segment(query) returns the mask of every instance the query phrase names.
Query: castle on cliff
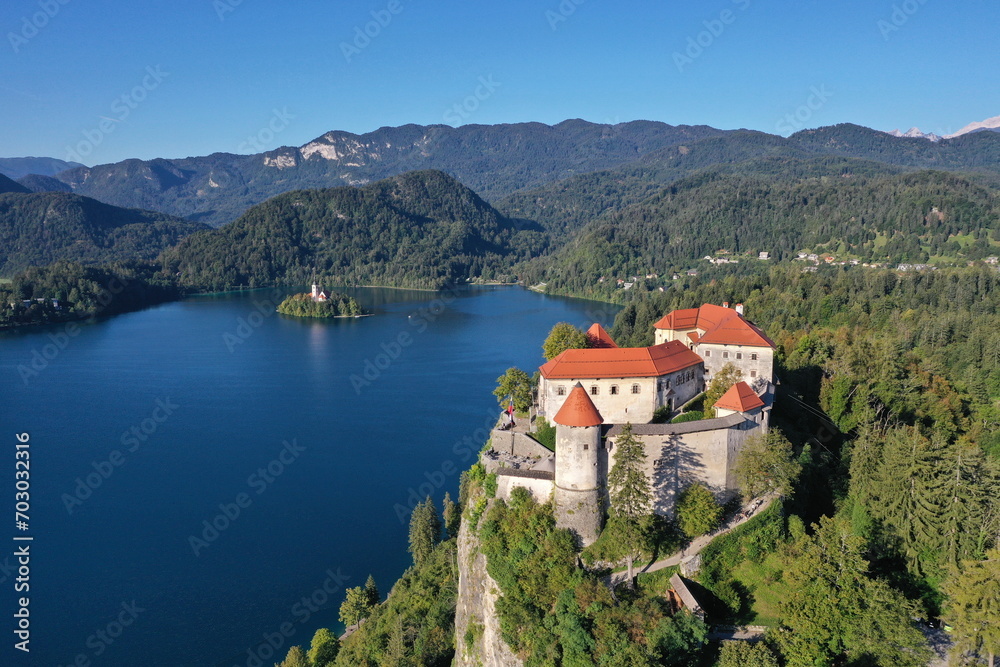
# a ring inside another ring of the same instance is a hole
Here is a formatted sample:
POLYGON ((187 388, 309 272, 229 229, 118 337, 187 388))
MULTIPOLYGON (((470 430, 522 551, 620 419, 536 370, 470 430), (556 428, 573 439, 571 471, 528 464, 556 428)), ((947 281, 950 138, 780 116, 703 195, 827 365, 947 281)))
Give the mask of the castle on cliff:
POLYGON ((744 315, 742 303, 730 309, 728 303, 674 311, 655 323, 654 346, 621 349, 598 323, 587 332, 594 345, 586 349, 568 349, 541 366, 535 414, 556 424, 555 455, 525 433, 495 430, 491 439, 494 455, 502 453, 539 460, 528 467, 489 467, 498 475, 498 495, 507 498, 514 487, 525 487, 540 503, 553 499, 557 525, 574 531, 584 547, 594 542, 599 535, 608 501, 607 474, 614 464, 615 444, 627 422, 646 451, 646 470, 653 496, 651 511, 670 516, 676 495, 692 483, 700 482, 712 490, 721 501, 733 496, 737 490, 732 470, 737 455, 750 435, 767 432, 774 393, 773 359, 775 343, 744 315), (677 415, 684 405, 704 392, 712 377, 729 363, 742 372, 742 380, 733 385, 714 405, 714 413, 700 420, 681 423, 652 423, 655 414, 677 415))

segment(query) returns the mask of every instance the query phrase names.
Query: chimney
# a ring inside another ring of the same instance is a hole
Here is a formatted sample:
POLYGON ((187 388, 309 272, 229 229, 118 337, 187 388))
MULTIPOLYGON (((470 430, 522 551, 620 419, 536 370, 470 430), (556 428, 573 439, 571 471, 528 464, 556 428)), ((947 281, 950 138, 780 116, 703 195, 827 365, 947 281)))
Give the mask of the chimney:
POLYGON ((727 301, 725 302, 723 302, 722 307, 729 309, 730 303, 727 301))
POLYGON ((741 303, 737 304, 736 303, 735 309, 738 314, 742 316, 744 313, 744 305, 741 303))

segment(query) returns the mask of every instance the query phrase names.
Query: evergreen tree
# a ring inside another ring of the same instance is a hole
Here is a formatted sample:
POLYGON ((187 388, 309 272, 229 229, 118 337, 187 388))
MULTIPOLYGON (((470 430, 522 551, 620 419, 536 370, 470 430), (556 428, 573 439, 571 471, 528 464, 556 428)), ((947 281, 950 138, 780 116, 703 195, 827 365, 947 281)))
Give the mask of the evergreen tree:
POLYGON ((372 575, 369 575, 366 581, 364 588, 370 606, 373 607, 379 604, 380 600, 380 595, 374 579, 372 575))
POLYGON ((588 347, 589 343, 586 333, 571 324, 565 322, 561 322, 554 325, 543 344, 543 355, 547 362, 568 349, 580 349, 588 347))
POLYGON ((884 582, 868 575, 868 563, 861 555, 866 546, 863 540, 851 534, 845 523, 825 517, 814 528, 814 536, 803 534, 788 550, 783 580, 788 587, 779 604, 782 628, 774 636, 789 667, 811 667, 818 664, 864 664, 879 667, 919 667, 927 664, 931 653, 921 632, 913 625, 912 618, 918 616, 917 607, 884 582))
POLYGON ((746 501, 774 491, 784 496, 791 492, 792 488, 802 469, 801 464, 795 460, 791 442, 776 428, 771 428, 768 433, 751 436, 737 455, 733 471, 737 483, 746 501))
POLYGON ((329 629, 323 628, 319 628, 315 633, 312 639, 310 648, 307 654, 307 657, 310 667, 332 667, 339 650, 339 640, 329 629))
POLYGON ((727 363, 718 372, 714 374, 705 394, 704 401, 704 413, 711 415, 710 411, 714 405, 733 385, 742 380, 742 370, 738 369, 731 363, 727 363))
POLYGON ((629 584, 633 585, 633 561, 640 553, 645 541, 640 520, 650 512, 651 490, 645 471, 646 454, 644 445, 633 435, 631 423, 626 423, 615 443, 614 463, 608 474, 608 485, 611 504, 612 530, 615 537, 614 541, 627 560, 629 584))
POLYGON ((451 499, 450 493, 446 492, 443 502, 443 510, 442 512, 445 532, 448 539, 454 539, 458 537, 461 518, 461 507, 451 499))
POLYGON ((424 502, 418 504, 414 509, 411 518, 409 532, 409 551, 413 556, 415 564, 419 565, 423 563, 433 550, 440 537, 441 531, 441 523, 432 499, 428 495, 424 502))
POLYGON ((952 627, 951 636, 955 643, 954 652, 958 654, 971 653, 986 658, 990 667, 994 667, 996 655, 1000 653, 1000 549, 993 549, 986 554, 985 560, 967 560, 962 562, 960 569, 945 583, 944 590, 948 597, 943 620, 952 627))

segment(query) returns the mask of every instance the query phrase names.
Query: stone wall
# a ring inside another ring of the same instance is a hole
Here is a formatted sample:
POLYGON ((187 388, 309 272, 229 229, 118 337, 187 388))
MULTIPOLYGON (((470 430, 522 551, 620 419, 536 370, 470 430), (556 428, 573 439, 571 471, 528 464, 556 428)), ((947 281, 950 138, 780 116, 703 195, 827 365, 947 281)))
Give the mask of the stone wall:
MULTIPOLYGON (((646 473, 652 485, 654 512, 665 515, 672 514, 677 493, 692 483, 699 482, 710 488, 720 500, 726 500, 737 492, 732 470, 736 456, 748 437, 757 432, 763 424, 739 413, 724 417, 679 424, 633 425, 633 435, 644 444, 646 456, 646 473)), ((621 432, 621 425, 616 425, 607 430, 605 444, 608 470, 614 465, 616 442, 621 432)))
POLYGON ((494 451, 533 458, 547 458, 553 452, 542 445, 532 437, 522 432, 494 429, 491 433, 491 447, 494 451))
POLYGON ((516 487, 521 487, 527 489, 537 503, 543 504, 551 500, 554 487, 554 483, 550 473, 547 477, 519 475, 506 470, 498 470, 497 475, 497 496, 509 502, 511 491, 516 487))

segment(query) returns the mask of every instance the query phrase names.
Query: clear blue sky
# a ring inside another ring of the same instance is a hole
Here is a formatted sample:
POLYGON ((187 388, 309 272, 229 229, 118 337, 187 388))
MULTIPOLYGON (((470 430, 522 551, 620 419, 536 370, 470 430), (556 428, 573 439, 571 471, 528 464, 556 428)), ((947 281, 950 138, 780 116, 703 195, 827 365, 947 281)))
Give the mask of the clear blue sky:
POLYGON ((706 124, 725 129, 744 127, 787 134, 789 129, 853 122, 884 130, 914 126, 944 134, 1000 113, 1000 49, 997 42, 1000 4, 991 0, 837 0, 712 0, 707 2, 604 0, 509 0, 502 2, 439 0, 145 0, 4 0, 0 9, 0 156, 67 156, 67 146, 91 143, 87 165, 129 158, 179 157, 217 152, 257 152, 248 136, 265 149, 302 144, 334 128, 360 133, 386 125, 444 123, 558 122, 571 117, 606 123, 648 118, 674 124, 706 124), (374 17, 391 18, 366 45, 348 59, 342 51, 374 17), (675 62, 699 36, 705 47, 688 62, 675 62), (483 99, 471 99, 459 115, 453 108, 478 92, 483 99), (799 110, 794 126, 781 119, 799 110), (480 77, 497 85, 481 88, 480 77), (275 109, 292 117, 275 119, 275 109))

